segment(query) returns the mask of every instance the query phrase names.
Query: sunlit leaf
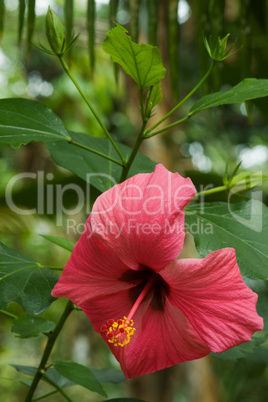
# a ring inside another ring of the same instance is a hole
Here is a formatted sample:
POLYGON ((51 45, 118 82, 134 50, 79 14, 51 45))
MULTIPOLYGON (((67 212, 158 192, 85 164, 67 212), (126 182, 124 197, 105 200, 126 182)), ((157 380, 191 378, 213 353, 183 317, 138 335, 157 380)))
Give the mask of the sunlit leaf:
POLYGON ((103 50, 110 55, 112 60, 120 64, 126 73, 130 75, 136 83, 140 89, 144 89, 154 85, 164 78, 166 71, 163 66, 161 56, 158 48, 145 44, 137 44, 131 41, 131 37, 127 35, 127 30, 118 24, 117 26, 108 32, 105 40, 103 44, 103 50))

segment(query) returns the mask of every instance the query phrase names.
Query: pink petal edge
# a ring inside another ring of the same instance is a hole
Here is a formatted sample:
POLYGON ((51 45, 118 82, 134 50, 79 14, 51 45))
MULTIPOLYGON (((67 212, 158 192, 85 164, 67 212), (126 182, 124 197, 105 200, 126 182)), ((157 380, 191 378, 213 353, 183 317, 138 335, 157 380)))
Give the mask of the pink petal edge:
POLYGON ((59 280, 52 291, 52 297, 64 297, 68 298, 75 304, 79 306, 86 301, 101 296, 106 298, 110 293, 120 292, 133 286, 135 283, 123 281, 121 277, 128 268, 117 256, 115 252, 92 233, 91 229, 91 217, 89 217, 86 226, 85 230, 76 244, 59 280))
POLYGON ((257 331, 263 329, 263 319, 256 313, 256 305, 258 296, 250 289, 244 283, 236 261, 235 249, 230 248, 226 248, 210 253, 205 259, 193 259, 177 260, 170 264, 161 274, 163 278, 170 286, 171 291, 169 299, 172 304, 181 310, 194 327, 196 331, 213 352, 222 352, 234 346, 251 340, 252 334, 257 331))
POLYGON ((116 185, 98 197, 92 209, 92 225, 94 234, 100 238, 115 251, 120 259, 131 268, 136 269, 141 265, 147 266, 156 271, 163 269, 168 263, 177 258, 183 246, 184 236, 184 208, 197 191, 189 178, 184 179, 177 173, 170 173, 163 165, 157 164, 153 173, 138 174, 120 184, 116 185))

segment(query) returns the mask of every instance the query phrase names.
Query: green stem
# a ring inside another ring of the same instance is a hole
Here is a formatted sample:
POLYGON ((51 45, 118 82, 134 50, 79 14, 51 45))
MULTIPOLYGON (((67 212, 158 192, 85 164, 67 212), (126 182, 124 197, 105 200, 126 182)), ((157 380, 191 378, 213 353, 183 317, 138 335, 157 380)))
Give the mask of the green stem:
POLYGON ((121 166, 124 166, 124 163, 122 163, 113 158, 108 155, 102 153, 98 151, 77 142, 71 139, 71 140, 67 141, 71 144, 86 150, 95 154, 111 161, 121 166))
POLYGON ((18 317, 15 315, 4 310, 0 310, 0 313, 8 317, 13 319, 17 319, 18 317))
POLYGON ((149 105, 152 92, 153 88, 153 86, 151 86, 148 94, 147 99, 145 110, 145 116, 148 116, 148 109, 149 105))
POLYGON ((52 380, 45 374, 43 374, 43 376, 46 380, 48 382, 55 388, 64 396, 67 401, 72 402, 73 402, 71 398, 65 393, 61 387, 60 387, 52 380))
POLYGON ((144 134, 144 130, 148 121, 144 120, 141 128, 135 143, 130 156, 127 162, 127 163, 123 168, 122 173, 120 179, 120 183, 124 181, 127 177, 129 170, 137 154, 143 140, 145 139, 144 134))
POLYGON ((124 165, 125 161, 125 160, 121 152, 113 139, 97 113, 93 107, 84 94, 78 83, 69 68, 65 60, 62 55, 58 55, 59 60, 64 70, 72 81, 76 87, 81 96, 86 103, 89 108, 96 119, 114 147, 123 163, 124 165))
POLYGON ((52 270, 63 270, 63 267, 50 266, 46 266, 44 267, 52 270))
POLYGON ((150 133, 163 122, 169 117, 183 104, 199 89, 210 74, 215 64, 215 61, 213 61, 210 67, 207 72, 197 85, 188 93, 186 97, 181 100, 174 108, 161 119, 151 127, 145 132, 145 136, 148 137, 149 132, 150 133))
POLYGON ((145 136, 146 140, 148 138, 150 138, 171 128, 184 122, 188 120, 188 119, 192 116, 188 115, 187 116, 175 122, 164 127, 163 128, 153 132, 150 134, 145 136))
POLYGON ((66 320, 73 309, 73 303, 69 300, 54 330, 48 335, 48 339, 42 358, 33 380, 26 397, 25 402, 31 402, 34 393, 38 384, 42 377, 45 372, 47 362, 53 347, 58 336, 66 320))
POLYGON ((145 121, 145 112, 144 107, 143 94, 143 90, 140 90, 140 105, 142 120, 145 121))
POLYGON ((222 186, 217 187, 207 190, 201 191, 203 192, 196 193, 194 197, 197 197, 201 195, 208 195, 220 192, 225 191, 229 189, 229 186, 227 185, 222 186))

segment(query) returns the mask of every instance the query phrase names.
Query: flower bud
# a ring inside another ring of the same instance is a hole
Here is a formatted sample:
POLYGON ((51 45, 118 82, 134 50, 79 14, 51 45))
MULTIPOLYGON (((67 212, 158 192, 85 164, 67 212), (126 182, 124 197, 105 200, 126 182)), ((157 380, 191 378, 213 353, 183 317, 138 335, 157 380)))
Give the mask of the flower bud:
POLYGON ((55 12, 49 7, 48 10, 46 17, 46 33, 48 41, 53 52, 57 55, 62 55, 65 53, 66 47, 66 39, 63 25, 55 12))
POLYGON ((232 55, 237 52, 235 51, 230 54, 231 50, 234 48, 235 44, 234 42, 227 50, 227 42, 230 35, 231 34, 227 34, 223 39, 219 37, 214 45, 213 45, 211 39, 209 43, 206 37, 202 38, 204 39, 204 43, 208 52, 209 55, 213 60, 218 61, 222 61, 226 59, 231 55, 232 55))

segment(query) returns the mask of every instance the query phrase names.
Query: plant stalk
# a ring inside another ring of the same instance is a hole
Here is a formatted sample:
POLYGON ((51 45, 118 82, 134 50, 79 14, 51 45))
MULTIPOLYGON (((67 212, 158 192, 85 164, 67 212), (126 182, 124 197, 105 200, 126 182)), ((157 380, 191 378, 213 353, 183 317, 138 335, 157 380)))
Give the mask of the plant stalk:
POLYGON ((15 315, 6 311, 1 309, 0 312, 2 314, 8 317, 13 319, 17 319, 18 317, 15 315))
POLYGON ((147 120, 144 120, 138 136, 135 143, 130 156, 128 160, 126 165, 123 168, 122 173, 120 179, 120 183, 124 181, 126 179, 131 166, 138 152, 141 145, 141 144, 146 137, 144 135, 144 130, 146 126, 147 122, 147 120))
POLYGON ((148 138, 150 138, 158 134, 168 130, 169 129, 186 121, 192 116, 188 115, 187 116, 179 120, 164 127, 163 128, 156 131, 152 132, 148 135, 145 136, 146 140, 148 138))
POLYGON ((207 72, 197 85, 187 94, 185 98, 184 98, 169 112, 161 119, 151 127, 145 132, 145 136, 148 137, 148 133, 149 134, 157 127, 169 117, 181 106, 201 87, 204 82, 208 77, 211 73, 211 72, 215 65, 215 61, 213 61, 210 67, 207 72))
POLYGON ((65 399, 69 402, 73 402, 73 400, 64 392, 62 388, 57 385, 54 381, 50 379, 47 375, 43 374, 43 376, 46 380, 48 382, 55 388, 59 391, 58 392, 62 394, 65 399))
POLYGON ((201 195, 208 195, 220 192, 225 191, 231 188, 227 185, 222 185, 224 186, 215 187, 211 189, 205 190, 201 192, 194 194, 196 195, 192 198, 199 197, 201 195))
POLYGON ((53 347, 58 336, 66 320, 74 308, 72 302, 68 301, 66 306, 54 330, 48 335, 48 339, 42 358, 33 380, 26 397, 24 402, 31 402, 32 398, 40 380, 45 372, 47 362, 53 347))

